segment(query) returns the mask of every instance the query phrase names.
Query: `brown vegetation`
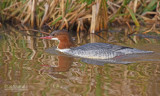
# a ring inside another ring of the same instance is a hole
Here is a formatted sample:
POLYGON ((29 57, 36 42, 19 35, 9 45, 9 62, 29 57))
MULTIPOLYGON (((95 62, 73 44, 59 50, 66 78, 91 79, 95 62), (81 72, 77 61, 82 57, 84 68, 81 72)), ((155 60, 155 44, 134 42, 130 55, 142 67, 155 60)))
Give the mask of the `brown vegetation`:
POLYGON ((16 24, 19 23, 23 25, 28 25, 32 27, 33 28, 37 28, 35 27, 42 29, 46 26, 52 30, 61 29, 66 29, 70 30, 73 29, 77 31, 77 32, 82 31, 90 31, 91 34, 100 30, 106 30, 108 26, 108 22, 110 25, 111 23, 118 24, 127 24, 129 27, 131 23, 132 23, 136 25, 136 27, 138 27, 142 24, 153 24, 152 29, 158 25, 160 25, 160 2, 157 0, 146 0, 148 1, 142 0, 46 0, 25 0, 27 1, 21 0, 17 1, 17 0, 5 0, 1 1, 1 3, 2 7, 0 8, 2 9, 0 13, 1 15, 1 21, 6 21, 10 20, 15 22, 16 24))

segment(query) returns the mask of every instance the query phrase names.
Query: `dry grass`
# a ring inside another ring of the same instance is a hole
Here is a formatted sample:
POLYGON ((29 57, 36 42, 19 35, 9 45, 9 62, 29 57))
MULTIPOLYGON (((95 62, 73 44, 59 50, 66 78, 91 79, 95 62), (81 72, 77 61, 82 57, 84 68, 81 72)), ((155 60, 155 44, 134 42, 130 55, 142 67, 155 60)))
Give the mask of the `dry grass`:
POLYGON ((67 29, 69 30, 74 29, 78 32, 83 31, 88 31, 92 33, 102 30, 106 30, 108 26, 108 23, 113 23, 115 22, 119 24, 127 24, 127 26, 130 26, 131 22, 135 24, 137 28, 139 27, 141 23, 149 24, 153 24, 154 26, 153 27, 157 25, 160 25, 160 1, 156 0, 146 0, 148 1, 142 0, 107 0, 109 1, 103 0, 50 0, 19 0, 21 1, 13 0, 2 0, 4 1, 0 1, 2 6, 1 7, 1 21, 12 20, 16 21, 16 23, 19 22, 23 25, 29 25, 33 28, 37 27, 43 30, 44 26, 48 26, 51 30, 62 29, 67 29))

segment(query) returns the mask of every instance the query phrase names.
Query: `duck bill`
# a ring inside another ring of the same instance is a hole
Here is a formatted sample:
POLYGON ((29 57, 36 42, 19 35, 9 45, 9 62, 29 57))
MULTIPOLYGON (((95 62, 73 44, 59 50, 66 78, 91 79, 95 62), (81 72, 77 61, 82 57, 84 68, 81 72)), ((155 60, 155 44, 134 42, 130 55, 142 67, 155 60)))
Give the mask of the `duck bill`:
POLYGON ((52 36, 47 36, 45 37, 40 37, 40 39, 52 39, 52 36))

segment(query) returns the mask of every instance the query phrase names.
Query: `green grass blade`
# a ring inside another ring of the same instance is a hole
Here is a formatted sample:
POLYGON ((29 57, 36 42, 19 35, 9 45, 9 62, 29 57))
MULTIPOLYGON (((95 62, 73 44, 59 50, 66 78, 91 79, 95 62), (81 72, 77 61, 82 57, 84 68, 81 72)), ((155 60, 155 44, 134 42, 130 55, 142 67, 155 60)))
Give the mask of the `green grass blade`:
POLYGON ((62 16, 58 17, 52 24, 51 22, 51 26, 52 26, 58 22, 58 21, 62 19, 62 16))
POLYGON ((148 11, 151 11, 155 9, 157 5, 157 0, 152 0, 148 5, 147 7, 146 5, 146 9, 145 7, 143 13, 144 11, 144 13, 148 11))
POLYGON ((139 27, 140 25, 135 15, 137 15, 132 11, 134 10, 130 9, 127 5, 126 7, 128 10, 136 26, 139 27))
POLYGON ((67 14, 69 5, 69 0, 67 0, 66 5, 65 11, 67 14))

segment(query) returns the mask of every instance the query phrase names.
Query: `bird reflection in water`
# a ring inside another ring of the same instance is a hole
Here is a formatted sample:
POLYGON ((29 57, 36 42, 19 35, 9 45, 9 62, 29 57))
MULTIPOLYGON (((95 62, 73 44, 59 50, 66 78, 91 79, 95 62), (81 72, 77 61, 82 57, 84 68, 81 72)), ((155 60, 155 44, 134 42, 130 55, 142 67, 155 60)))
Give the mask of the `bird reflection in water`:
POLYGON ((58 60, 58 66, 54 67, 52 66, 48 66, 51 68, 47 69, 49 68, 45 69, 43 67, 40 71, 40 74, 44 74, 44 73, 51 77, 52 78, 59 78, 63 79, 67 78, 67 77, 59 73, 60 72, 66 72, 70 70, 68 69, 70 69, 73 62, 73 58, 68 56, 57 56, 58 60))

